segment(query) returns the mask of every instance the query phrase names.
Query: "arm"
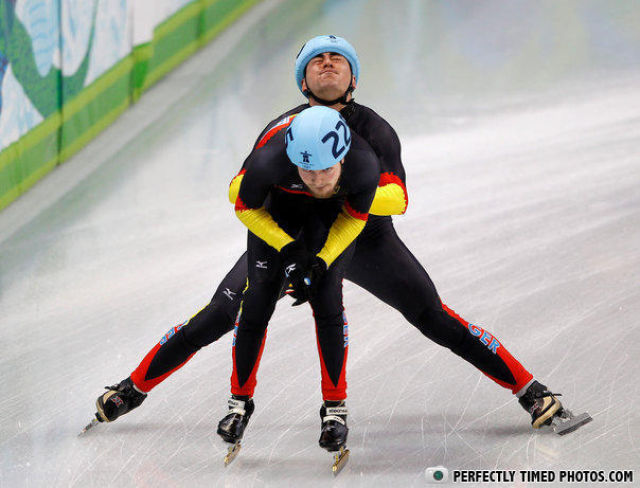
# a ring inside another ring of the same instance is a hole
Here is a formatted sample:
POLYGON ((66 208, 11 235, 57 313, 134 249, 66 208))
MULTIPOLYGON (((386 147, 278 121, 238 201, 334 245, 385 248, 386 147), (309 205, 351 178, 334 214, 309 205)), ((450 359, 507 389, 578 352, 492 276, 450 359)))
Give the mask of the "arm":
MULTIPOLYGON (((351 203, 347 200, 329 230, 327 238, 323 247, 316 257, 322 259, 328 268, 357 237, 364 228, 368 217, 368 209, 364 212, 360 212, 354 209, 351 203)), ((374 189, 364 198, 368 198, 370 206, 375 190, 374 189)))
POLYGON ((377 115, 372 121, 370 134, 367 139, 379 159, 382 173, 381 173, 375 197, 371 207, 370 213, 377 215, 399 215, 405 213, 408 205, 408 196, 406 186, 406 174, 401 159, 401 145, 395 130, 383 119, 377 115))
POLYGON ((231 180, 228 195, 230 203, 235 204, 243 177, 246 172, 246 165, 256 151, 264 146, 277 134, 282 130, 287 128, 291 123, 299 111, 300 111, 306 106, 302 105, 293 109, 270 122, 257 138, 251 153, 248 158, 244 162, 240 172, 231 180))
POLYGON ((234 202, 236 215, 243 224, 254 234, 278 251, 295 240, 283 230, 264 207, 265 201, 272 187, 278 180, 282 167, 281 160, 282 156, 272 149, 266 149, 263 151, 255 152, 251 154, 245 163, 245 169, 234 180, 238 179, 238 191, 234 202))
POLYGON ((350 189, 340 212, 331 226, 323 248, 317 255, 329 267, 356 238, 365 227, 376 190, 380 172, 379 161, 375 154, 361 138, 361 144, 359 148, 352 148, 344 164, 343 184, 350 189))
POLYGON ((408 198, 405 185, 399 177, 390 172, 380 174, 380 178, 370 210, 371 214, 382 216, 389 215, 400 215, 405 213, 408 205, 408 198))

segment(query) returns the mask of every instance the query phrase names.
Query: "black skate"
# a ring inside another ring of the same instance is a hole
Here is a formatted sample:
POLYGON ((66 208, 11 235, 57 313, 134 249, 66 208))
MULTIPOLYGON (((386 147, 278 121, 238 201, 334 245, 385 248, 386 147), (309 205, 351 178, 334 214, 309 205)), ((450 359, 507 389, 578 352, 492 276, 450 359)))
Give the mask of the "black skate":
POLYGON ((233 461, 237 455, 241 447, 241 441, 246 427, 255 407, 253 400, 247 397, 232 395, 228 402, 229 408, 229 413, 218 423, 217 434, 227 443, 232 444, 229 448, 224 461, 226 466, 233 461))
POLYGON ((115 385, 105 387, 108 391, 97 398, 96 403, 97 412, 95 414, 95 418, 81 431, 80 436, 99 422, 112 422, 121 416, 138 407, 148 395, 136 389, 130 377, 115 385))
POLYGON ((346 422, 348 411, 344 403, 340 401, 325 401, 320 410, 321 424, 321 434, 319 440, 319 446, 334 454, 334 462, 332 468, 333 474, 337 475, 346 464, 348 460, 350 451, 346 447, 346 442, 348 434, 348 428, 346 422))
POLYGON ((584 413, 576 415, 564 407, 556 397, 562 395, 557 393, 551 393, 546 386, 536 381, 534 381, 528 388, 524 395, 519 398, 519 402, 523 408, 529 412, 532 418, 532 427, 537 429, 546 426, 552 426, 555 432, 560 435, 564 435, 574 431, 592 420, 588 413, 584 413))

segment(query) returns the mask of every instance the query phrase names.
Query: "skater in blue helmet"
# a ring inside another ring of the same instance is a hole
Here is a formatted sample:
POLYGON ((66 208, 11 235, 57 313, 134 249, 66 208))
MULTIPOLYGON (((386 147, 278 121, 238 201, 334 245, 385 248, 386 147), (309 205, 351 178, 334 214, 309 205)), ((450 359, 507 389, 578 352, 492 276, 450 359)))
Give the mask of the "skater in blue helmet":
MULTIPOLYGON (((408 203, 399 139, 390 124, 371 109, 354 101, 353 94, 361 75, 360 64, 356 52, 348 42, 336 35, 325 35, 312 38, 303 46, 296 58, 294 72, 296 87, 307 97, 308 101, 276 117, 265 128, 256 141, 253 152, 260 151, 274 135, 287 127, 295 115, 310 106, 323 105, 338 110, 354 134, 358 134, 368 142, 378 157, 381 167, 380 179, 367 224, 357 239, 356 250, 344 276, 397 310, 426 337, 447 348, 477 368, 498 385, 511 391, 529 414, 533 428, 560 422, 558 433, 569 432, 589 421, 588 415, 572 417, 556 397, 513 357, 499 339, 479 325, 469 323, 442 302, 428 274, 400 239, 395 230, 390 216, 405 213, 408 203)), ((98 418, 102 421, 110 421, 138 406, 149 391, 183 365, 201 348, 215 341, 233 328, 247 274, 247 262, 245 254, 224 278, 209 304, 184 324, 173 327, 157 345, 153 347, 129 377, 112 387, 98 398, 98 418)), ((230 200, 234 200, 244 173, 242 169, 230 186, 230 200)))

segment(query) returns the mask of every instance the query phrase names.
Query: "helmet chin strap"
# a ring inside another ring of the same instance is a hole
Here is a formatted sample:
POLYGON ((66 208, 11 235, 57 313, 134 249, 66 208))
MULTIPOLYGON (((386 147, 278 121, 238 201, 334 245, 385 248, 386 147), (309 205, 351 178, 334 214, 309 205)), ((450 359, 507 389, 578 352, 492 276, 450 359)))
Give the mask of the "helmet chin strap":
POLYGON ((343 95, 333 100, 328 100, 321 98, 314 94, 311 90, 307 88, 307 90, 303 93, 308 97, 312 97, 320 104, 326 106, 331 106, 339 103, 347 105, 351 101, 347 100, 347 96, 354 90, 352 85, 350 85, 343 95))

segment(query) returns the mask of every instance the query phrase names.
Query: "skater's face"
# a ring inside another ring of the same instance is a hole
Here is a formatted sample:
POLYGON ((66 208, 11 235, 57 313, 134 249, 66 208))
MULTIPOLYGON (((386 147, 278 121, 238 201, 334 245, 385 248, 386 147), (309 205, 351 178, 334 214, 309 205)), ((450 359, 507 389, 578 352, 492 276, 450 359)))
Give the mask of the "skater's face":
POLYGON ((343 160, 330 167, 322 170, 308 170, 298 167, 298 172, 301 178, 312 194, 316 198, 329 198, 336 193, 338 186, 338 182, 340 178, 342 165, 343 160))
MULTIPOLYGON (((305 71, 305 77, 302 81, 302 87, 303 91, 309 89, 317 96, 324 99, 332 100, 342 96, 350 85, 355 88, 355 76, 352 75, 351 68, 346 58, 340 54, 327 52, 318 55, 311 59, 307 65, 305 71)), ((310 97, 310 105, 316 104, 314 99, 310 97)))

